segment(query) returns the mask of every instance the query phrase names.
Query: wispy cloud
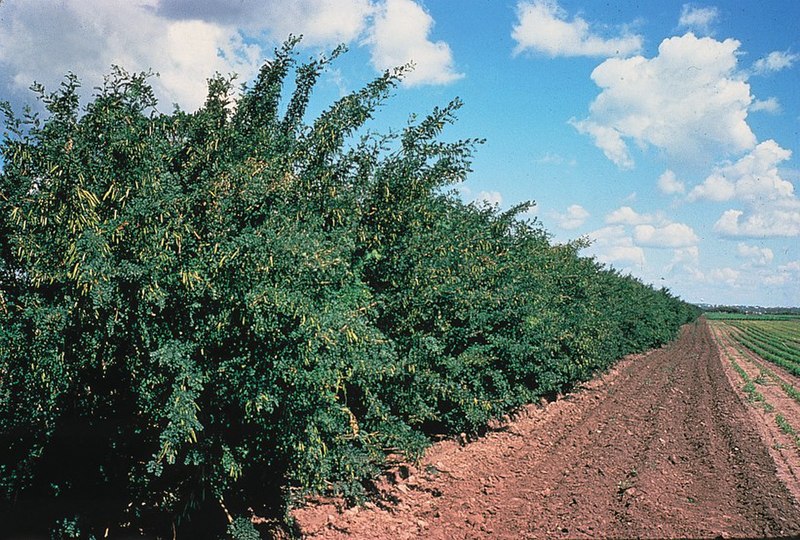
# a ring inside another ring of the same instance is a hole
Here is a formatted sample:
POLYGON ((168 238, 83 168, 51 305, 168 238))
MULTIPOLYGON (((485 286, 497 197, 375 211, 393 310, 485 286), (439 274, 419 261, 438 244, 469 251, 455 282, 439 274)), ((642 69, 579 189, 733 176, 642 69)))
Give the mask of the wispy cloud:
POLYGON ((743 243, 739 243, 737 246, 737 253, 739 257, 745 259, 752 264, 759 266, 765 266, 771 263, 774 258, 774 254, 771 248, 754 246, 743 243))
POLYGON ((753 112, 766 112, 772 114, 777 114, 781 112, 781 107, 779 102, 777 98, 773 97, 770 97, 764 100, 755 100, 750 107, 749 110, 753 112))
POLYGON ((570 20, 568 14, 553 0, 518 1, 517 8, 517 23, 512 30, 512 37, 516 41, 515 54, 526 52, 539 52, 553 57, 562 56, 586 56, 599 57, 625 56, 641 51, 643 41, 641 36, 623 32, 619 36, 604 37, 592 29, 590 23, 578 16, 570 20))
POLYGON ((561 155, 557 153, 551 152, 546 152, 534 161, 538 164, 547 165, 562 165, 575 166, 577 163, 574 158, 568 158, 561 155))
POLYGON ((679 23, 679 27, 691 30, 698 33, 707 35, 711 33, 712 25, 719 19, 719 10, 715 7, 700 7, 685 3, 682 7, 679 23))
POLYGON ((582 206, 577 204, 573 204, 568 207, 564 213, 555 212, 551 213, 551 217, 556 221, 558 227, 565 230, 573 230, 578 228, 584 224, 591 214, 582 206))
POLYGON ((764 57, 757 60, 753 65, 753 72, 760 75, 776 72, 791 68, 798 59, 800 59, 800 54, 792 53, 788 51, 773 51, 764 57))

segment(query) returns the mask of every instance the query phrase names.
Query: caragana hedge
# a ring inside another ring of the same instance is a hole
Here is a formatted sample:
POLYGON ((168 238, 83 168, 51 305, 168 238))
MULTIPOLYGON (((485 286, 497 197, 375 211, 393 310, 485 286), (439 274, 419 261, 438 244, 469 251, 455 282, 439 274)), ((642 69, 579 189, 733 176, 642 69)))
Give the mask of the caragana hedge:
POLYGON ((525 205, 506 211, 465 204, 447 188, 465 178, 477 140, 442 143, 439 136, 460 105, 457 100, 391 135, 364 134, 374 113, 402 77, 403 69, 388 72, 308 121, 306 109, 315 82, 335 55, 298 65, 293 40, 278 51, 237 98, 227 77, 210 79, 206 104, 196 112, 159 113, 147 76, 115 68, 87 106, 79 106, 78 79, 71 74, 53 94, 33 86, 46 112, 18 117, 6 103, 0 191, 0 500, 4 515, 27 516, 59 537, 102 536, 106 528, 169 536, 204 519, 221 535, 258 537, 248 513, 307 492, 337 492, 356 499, 390 454, 420 455, 432 434, 477 433, 488 420, 542 396, 564 391, 627 354, 667 343, 697 312, 691 305, 579 255, 582 244, 553 245, 538 222, 520 219, 525 205))

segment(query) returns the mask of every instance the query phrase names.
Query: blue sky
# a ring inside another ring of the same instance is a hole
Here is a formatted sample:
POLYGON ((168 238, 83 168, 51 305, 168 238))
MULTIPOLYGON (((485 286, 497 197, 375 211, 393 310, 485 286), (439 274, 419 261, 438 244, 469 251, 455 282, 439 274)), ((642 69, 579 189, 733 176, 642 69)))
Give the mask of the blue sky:
POLYGON ((458 190, 467 201, 484 200, 504 208, 529 199, 538 203, 533 212, 559 243, 585 236, 594 242, 584 253, 657 286, 665 286, 691 302, 800 306, 800 202, 796 188, 800 180, 800 31, 800 3, 795 1, 694 3, 676 2, 533 0, 66 0, 6 0, 0 4, 0 95, 18 107, 32 99, 27 89, 34 79, 54 89, 68 70, 80 76, 87 97, 114 63, 134 72, 151 68, 160 75, 152 80, 165 112, 175 103, 190 111, 203 101, 205 79, 215 72, 237 72, 241 81, 250 81, 261 63, 289 33, 304 34, 301 56, 311 57, 345 42, 350 49, 323 78, 314 102, 321 108, 343 93, 358 88, 382 70, 413 60, 417 65, 376 120, 376 129, 402 128, 411 112, 422 115, 458 96, 465 102, 457 124, 446 131, 446 138, 486 138, 475 157, 472 175, 458 190))

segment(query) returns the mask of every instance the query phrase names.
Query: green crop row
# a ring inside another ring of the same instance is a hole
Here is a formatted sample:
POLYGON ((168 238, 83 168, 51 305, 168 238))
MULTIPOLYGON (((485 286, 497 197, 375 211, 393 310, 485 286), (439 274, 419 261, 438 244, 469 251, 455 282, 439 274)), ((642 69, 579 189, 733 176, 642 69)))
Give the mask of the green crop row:
MULTIPOLYGON (((748 395, 748 400, 752 403, 758 403, 762 404, 766 412, 772 412, 774 409, 772 405, 768 403, 763 395, 757 390, 755 385, 756 381, 754 381, 735 359, 722 348, 722 342, 716 331, 713 336, 721 351, 725 351, 724 354, 744 383, 742 390, 748 395)), ((765 372, 762 369, 762 374, 765 372)))
POLYGON ((786 321, 766 320, 757 319, 755 320, 734 320, 729 323, 741 328, 753 329, 778 338, 788 340, 793 339, 795 340, 800 339, 800 321, 796 320, 791 321, 787 320, 786 321))
MULTIPOLYGON (((759 369, 777 383, 787 395, 799 403, 800 403, 800 391, 792 385, 786 382, 777 375, 776 373, 764 366, 758 365, 759 369)), ((731 338, 731 343, 742 356, 746 358, 754 353, 743 350, 738 342, 731 338)), ((715 332, 715 337, 718 344, 722 345, 722 342, 719 336, 715 332)), ((737 365, 733 367, 738 371, 742 367, 737 365)))
POLYGON ((800 351, 794 348, 787 346, 783 342, 776 339, 773 336, 751 331, 750 329, 745 329, 742 334, 748 339, 775 355, 779 356, 785 360, 793 362, 800 363, 800 351))
POLYGON ((794 440, 796 446, 800 449, 800 436, 794 428, 786 419, 783 415, 777 414, 775 418, 778 425, 780 429, 794 440))
POLYGON ((760 344, 750 339, 742 333, 738 333, 734 337, 737 341, 766 360, 783 368, 794 375, 800 376, 800 365, 794 362, 785 359, 781 356, 777 355, 761 346, 760 344))
POLYGON ((792 323, 786 324, 774 322, 758 321, 737 321, 729 323, 738 328, 762 336, 784 346, 788 341, 797 341, 800 329, 800 325, 792 323))
POLYGON ((787 361, 791 362, 800 363, 800 350, 789 345, 781 339, 779 334, 770 332, 746 325, 742 325, 735 323, 732 325, 739 329, 741 335, 746 336, 747 339, 774 355, 778 356, 787 361))

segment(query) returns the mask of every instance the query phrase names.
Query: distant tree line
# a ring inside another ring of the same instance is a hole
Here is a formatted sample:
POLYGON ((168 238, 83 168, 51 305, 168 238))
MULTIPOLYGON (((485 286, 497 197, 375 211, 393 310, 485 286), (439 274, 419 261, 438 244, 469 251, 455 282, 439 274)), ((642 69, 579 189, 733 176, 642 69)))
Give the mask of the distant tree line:
POLYGON ((185 532, 201 519, 214 521, 220 535, 257 539, 247 508, 270 503, 285 505, 306 492, 339 493, 356 500, 390 455, 419 456, 434 434, 478 433, 489 420, 542 397, 566 391, 626 355, 666 343, 699 309, 579 254, 582 242, 557 245, 537 222, 520 218, 527 204, 506 211, 465 203, 447 188, 465 179, 477 140, 443 142, 438 138, 461 104, 457 100, 395 133, 380 136, 367 130, 369 120, 399 81, 404 70, 391 71, 336 102, 310 122, 305 111, 317 79, 336 54, 300 65, 289 41, 235 99, 231 78, 211 78, 205 103, 197 112, 160 113, 147 76, 115 68, 87 106, 79 106, 79 80, 71 74, 55 93, 33 87, 47 112, 16 115, 6 103, 0 192, 0 502, 5 515, 30 516, 58 537, 99 536, 122 523, 171 538, 173 523, 185 532))
POLYGON ((800 315, 800 307, 769 307, 744 305, 722 306, 715 305, 713 306, 700 306, 704 313, 711 317, 721 314, 761 315, 777 315, 796 316, 800 315))

